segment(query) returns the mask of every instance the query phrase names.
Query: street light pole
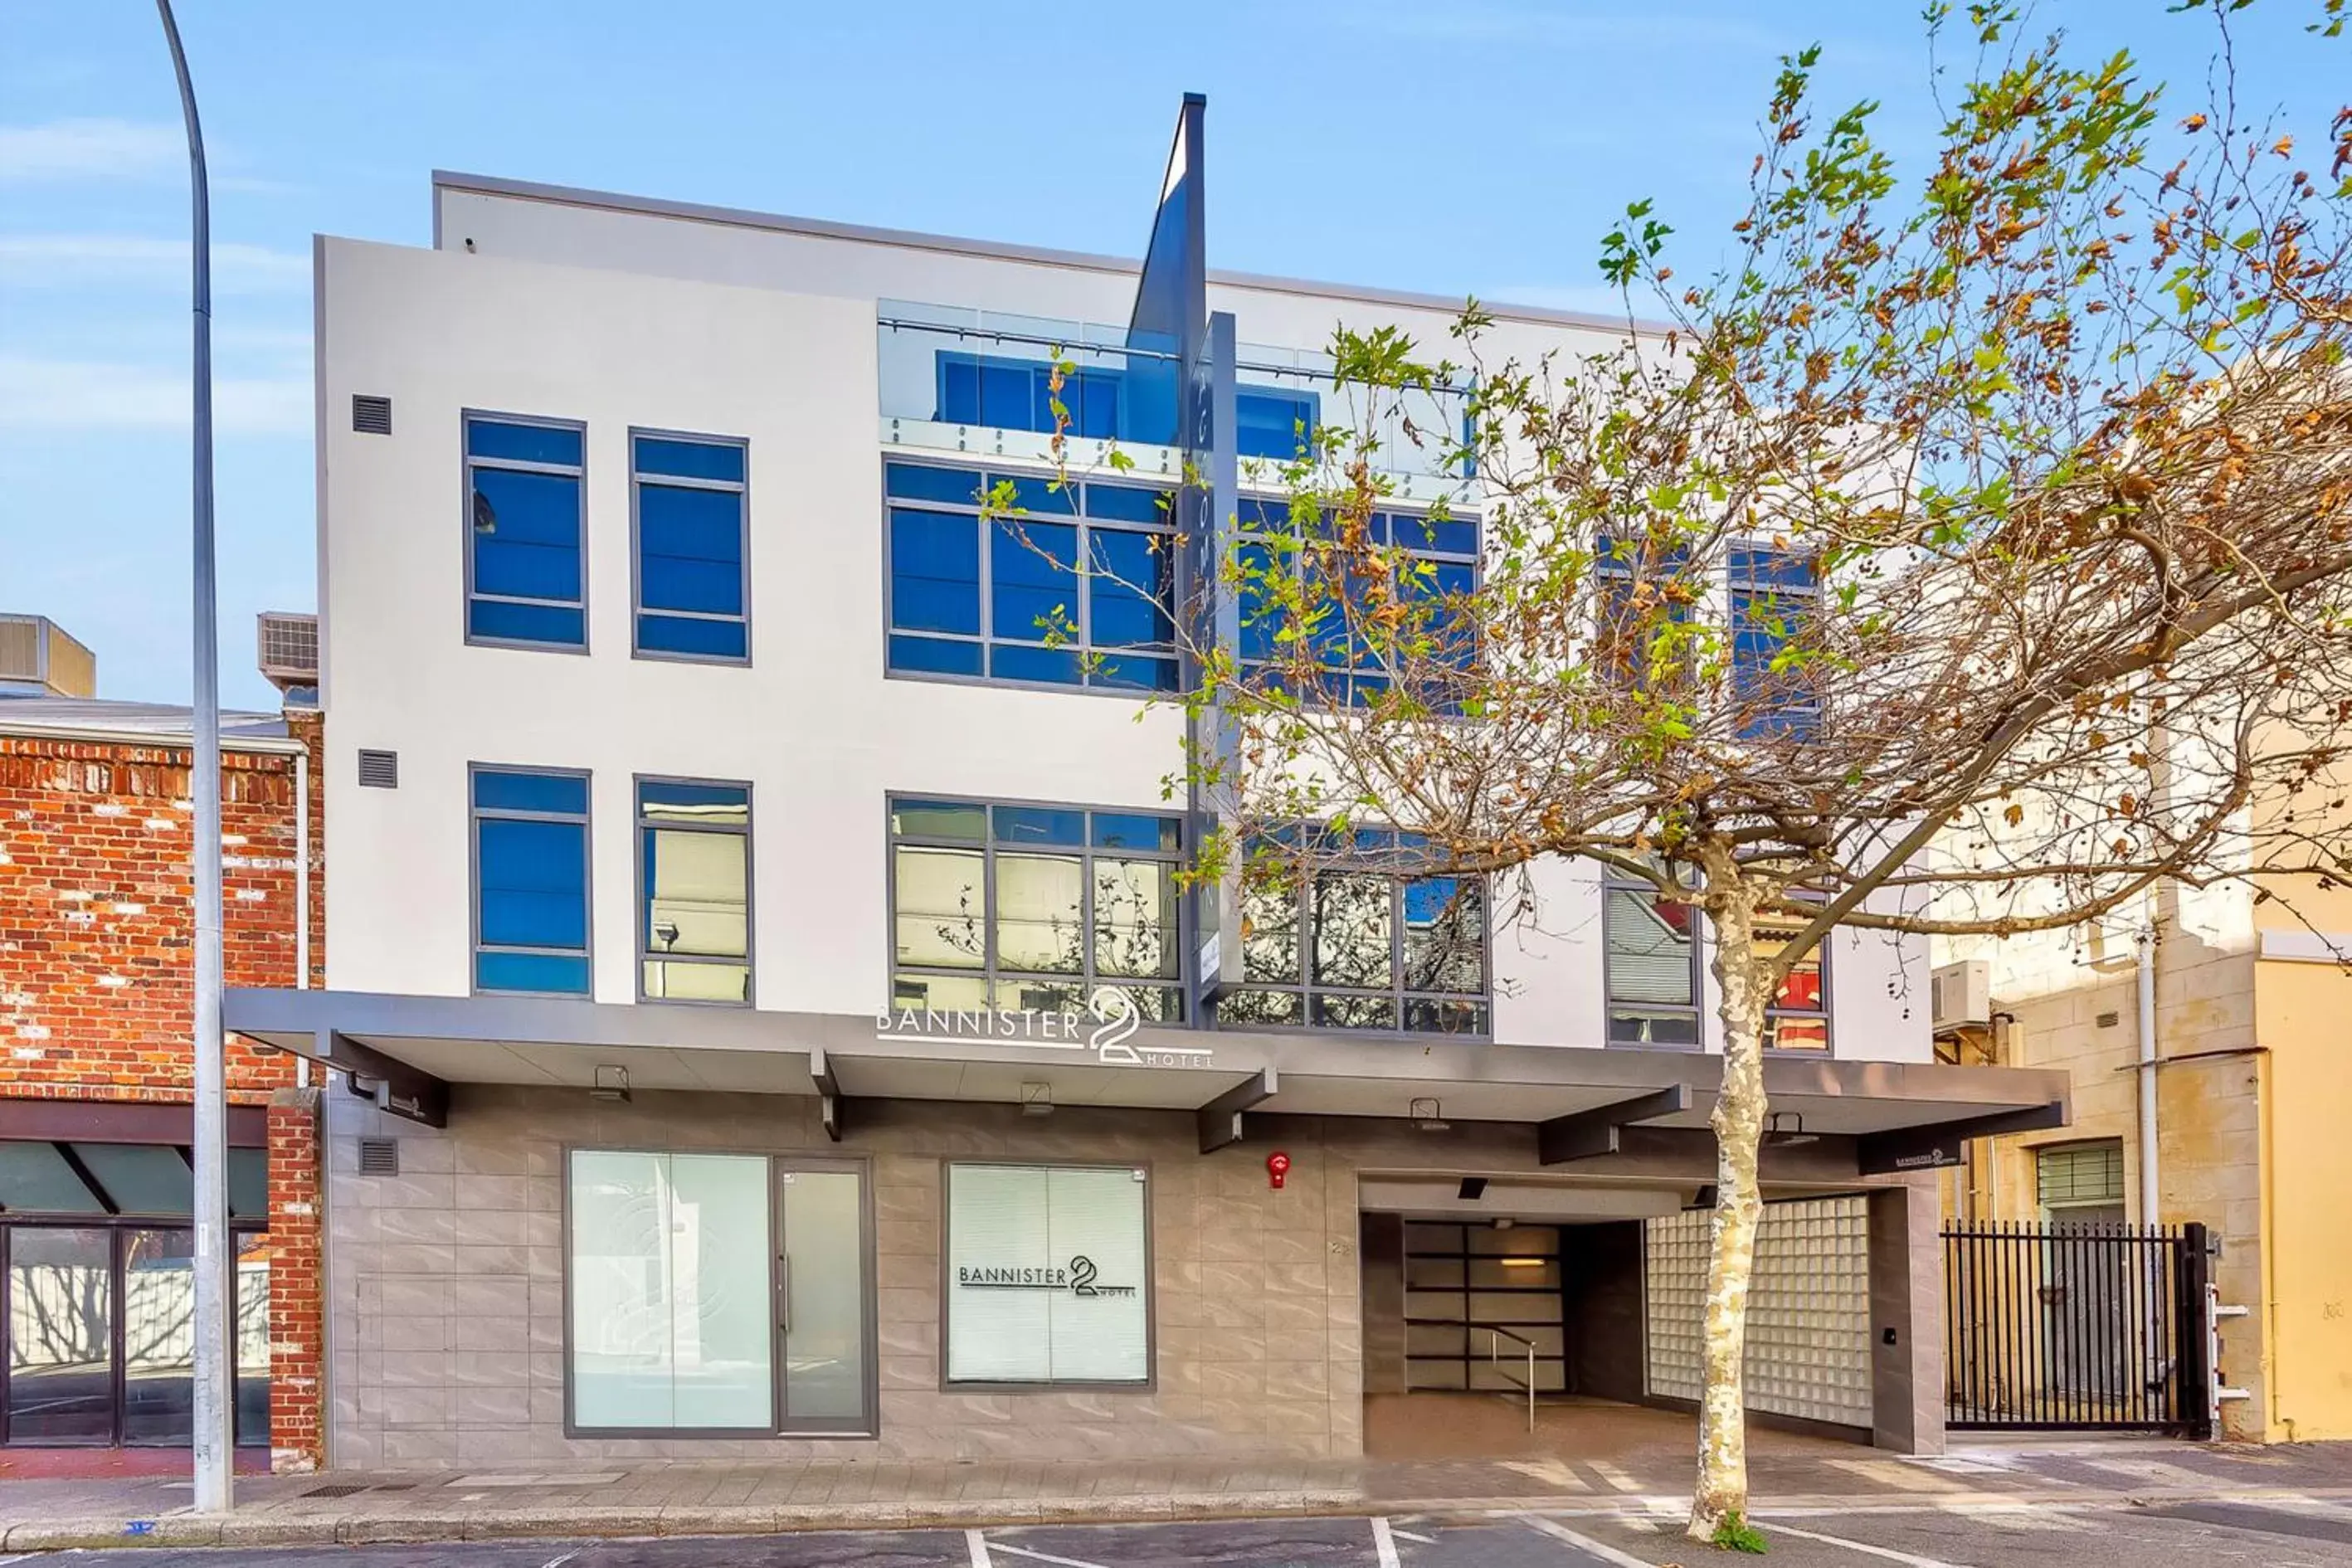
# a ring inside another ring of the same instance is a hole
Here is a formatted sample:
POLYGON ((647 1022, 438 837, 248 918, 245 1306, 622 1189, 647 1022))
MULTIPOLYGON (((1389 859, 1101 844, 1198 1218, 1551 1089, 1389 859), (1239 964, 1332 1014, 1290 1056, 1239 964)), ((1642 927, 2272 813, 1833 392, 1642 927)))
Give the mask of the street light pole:
POLYGON ((170 0, 156 0, 181 94, 191 169, 193 290, 193 557, 194 685, 190 785, 194 821, 194 1005, 193 1009, 194 1240, 192 1380, 194 1507, 199 1513, 224 1512, 232 1507, 233 1457, 226 1188, 226 1084, 221 1003, 223 982, 221 769, 219 731, 213 448, 208 185, 200 122, 189 69, 170 0))

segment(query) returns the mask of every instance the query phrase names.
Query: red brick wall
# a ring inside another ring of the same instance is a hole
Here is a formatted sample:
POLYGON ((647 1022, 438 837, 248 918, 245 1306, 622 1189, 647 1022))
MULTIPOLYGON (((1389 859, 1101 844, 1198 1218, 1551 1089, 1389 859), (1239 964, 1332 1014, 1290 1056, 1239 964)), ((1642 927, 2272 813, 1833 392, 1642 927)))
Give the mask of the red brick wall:
POLYGON ((320 1375, 324 1354, 320 1091, 314 1089, 279 1089, 268 1110, 268 1200, 270 1217, 271 1445, 273 1469, 306 1471, 317 1468, 323 1457, 323 1405, 320 1375))
MULTIPOLYGON (((191 815, 187 748, 0 735, 0 1097, 186 1103, 192 1091, 191 815)), ((319 1445, 318 1131, 311 1097, 296 1094, 296 1058, 234 1039, 226 1068, 232 1101, 266 1106, 285 1091, 269 1116, 272 1252, 273 1421, 280 1467, 309 1468, 319 1445)), ((291 986, 297 978, 296 758, 287 754, 228 752, 223 765, 224 961, 229 986, 291 986)), ((324 947, 318 717, 291 719, 311 754, 310 984, 323 983, 324 947)))

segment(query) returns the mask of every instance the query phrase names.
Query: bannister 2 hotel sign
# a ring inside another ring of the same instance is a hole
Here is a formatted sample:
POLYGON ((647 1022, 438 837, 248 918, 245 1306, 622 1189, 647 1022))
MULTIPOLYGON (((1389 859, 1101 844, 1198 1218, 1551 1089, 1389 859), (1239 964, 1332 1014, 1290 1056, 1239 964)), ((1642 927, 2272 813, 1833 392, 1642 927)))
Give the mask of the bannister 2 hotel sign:
POLYGON ((1028 1047, 1091 1055, 1100 1065, 1204 1069, 1213 1064, 1213 1051, 1210 1047, 1134 1043, 1142 1023, 1130 996, 1117 986, 1101 986, 1091 994, 1088 1013, 1036 1009, 901 1009, 876 1014, 877 1038, 985 1047, 1028 1047))

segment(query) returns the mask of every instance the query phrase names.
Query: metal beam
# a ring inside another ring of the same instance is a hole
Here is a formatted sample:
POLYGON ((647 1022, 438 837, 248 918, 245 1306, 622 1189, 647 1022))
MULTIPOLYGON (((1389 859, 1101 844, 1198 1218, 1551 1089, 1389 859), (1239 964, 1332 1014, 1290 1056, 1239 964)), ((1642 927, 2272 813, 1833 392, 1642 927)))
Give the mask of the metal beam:
POLYGON ((809 1071, 820 1098, 821 1123, 829 1142, 841 1142, 843 1126, 842 1107, 845 1097, 825 1053, 822 1047, 812 1047, 809 1053, 809 1071))
POLYGON ((1214 1098, 1197 1110, 1200 1152, 1204 1155, 1242 1140, 1244 1133, 1244 1112, 1275 1095, 1279 1090, 1276 1069, 1267 1066, 1214 1098))
POLYGON ((1858 1140, 1858 1163, 1861 1174, 1885 1174, 1956 1166, 1961 1163, 1961 1150, 1967 1142, 1977 1138, 2064 1127, 2070 1120, 2067 1101, 2058 1100, 2032 1108, 1865 1134, 1858 1140))
POLYGON ((372 1099, 381 1111, 438 1129, 446 1126, 449 1094, 449 1084, 429 1072, 402 1062, 334 1030, 320 1030, 314 1037, 314 1047, 308 1055, 321 1065, 345 1072, 355 1091, 372 1099))
POLYGON ((1690 1109, 1690 1089, 1687 1084, 1675 1084, 1653 1092, 1549 1120, 1538 1126, 1539 1163, 1553 1164, 1614 1154, 1622 1150, 1621 1130, 1628 1124, 1686 1111, 1690 1109))

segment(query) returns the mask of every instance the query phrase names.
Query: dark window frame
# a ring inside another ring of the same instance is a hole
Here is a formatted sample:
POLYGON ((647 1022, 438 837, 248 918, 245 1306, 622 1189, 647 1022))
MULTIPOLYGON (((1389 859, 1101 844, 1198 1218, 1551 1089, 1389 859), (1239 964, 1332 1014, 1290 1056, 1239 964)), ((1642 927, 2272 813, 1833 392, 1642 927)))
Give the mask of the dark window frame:
POLYGON ((635 774, 632 782, 634 866, 636 888, 634 918, 637 1001, 660 1005, 747 1009, 755 1005, 756 964, 754 816, 754 786, 747 781, 705 779, 665 774, 635 774), (645 873, 647 836, 654 832, 680 831, 741 838, 745 896, 745 953, 739 959, 705 955, 677 955, 650 950, 651 889, 645 873), (645 785, 667 784, 742 791, 744 821, 738 825, 648 818, 645 810, 645 785), (739 966, 744 971, 745 994, 741 1002, 648 995, 646 971, 655 962, 725 967, 739 966))
POLYGON ((627 431, 630 483, 631 657, 653 661, 738 666, 752 664, 751 593, 750 509, 751 461, 749 438, 633 426, 627 431), (644 531, 642 522, 643 491, 648 486, 733 494, 738 498, 738 561, 740 613, 736 615, 647 607, 644 601, 644 531), (738 481, 650 472, 639 467, 639 442, 646 439, 736 449, 742 454, 743 479, 738 481), (740 655, 696 653, 648 647, 644 643, 644 623, 647 617, 736 624, 743 627, 744 651, 740 655))
POLYGON ((594 985, 593 778, 588 770, 515 764, 472 763, 467 768, 467 821, 470 931, 468 963, 469 994, 593 998, 594 985), (480 986, 478 962, 485 950, 481 933, 482 880, 480 823, 486 819, 574 823, 582 829, 583 942, 576 953, 571 949, 494 946, 488 952, 580 958, 584 965, 586 984, 578 991, 512 990, 480 986), (484 773, 579 779, 583 783, 585 805, 581 814, 532 812, 509 807, 484 808, 477 803, 476 780, 484 773))
POLYGON ((1174 563, 1178 545, 1177 489, 1146 476, 1108 474, 1063 479, 1073 503, 1069 512, 1031 510, 983 520, 979 498, 998 478, 1045 486, 1059 477, 1051 472, 999 462, 982 467, 896 451, 883 454, 883 664, 887 679, 1097 695, 1142 701, 1172 694, 1176 687, 1124 683, 1112 678, 1122 658, 1160 668, 1181 680, 1174 563), (892 540, 900 510, 969 519, 978 548, 975 584, 981 628, 976 634, 898 626, 892 540), (1071 617, 1077 634, 1049 644, 1044 632, 1025 627, 1023 635, 1008 635, 995 626, 993 531, 1007 523, 1075 529, 1071 617), (1102 645, 1094 639, 1093 597, 1096 578, 1094 540, 1096 533, 1141 534, 1160 540, 1168 564, 1169 595, 1160 606, 1169 624, 1169 640, 1163 645, 1102 645), (968 502, 892 497, 888 471, 892 467, 925 468, 972 477, 975 497, 968 502), (1077 679, 1070 681, 1034 679, 991 673, 994 653, 1000 647, 1070 655, 1077 666, 1077 679), (976 647, 980 655, 981 673, 926 669, 897 663, 892 645, 900 638, 976 647), (1085 489, 1097 483, 1127 490, 1153 490, 1167 500, 1150 522, 1092 514, 1085 510, 1085 489))
MULTIPOLYGON (((188 1231, 193 1241, 193 1223, 173 1223, 175 1216, 132 1214, 66 1214, 0 1212, 0 1447, 61 1447, 98 1450, 113 1447, 178 1447, 190 1446, 177 1440, 134 1439, 125 1436, 127 1340, 125 1237, 132 1232, 188 1231), (110 1436, 102 1440, 62 1440, 50 1436, 26 1439, 20 1445, 13 1431, 13 1356, 7 1352, 14 1320, 14 1246, 16 1234, 28 1229, 105 1231, 108 1235, 110 1436)), ((269 1234, 266 1215, 258 1218, 233 1218, 228 1222, 230 1259, 228 1304, 232 1336, 230 1402, 233 1447, 268 1451, 274 1440, 273 1423, 265 1417, 259 1436, 236 1430, 236 1386, 246 1379, 234 1355, 234 1329, 240 1308, 241 1284, 234 1262, 242 1238, 269 1234)), ((261 1374, 266 1384, 274 1375, 274 1367, 261 1374)))
MULTIPOLYGON (((886 921, 885 950, 892 1012, 916 1005, 901 1002, 897 991, 901 977, 980 981, 992 1003, 1001 983, 1077 991, 1082 1012, 1097 987, 1157 991, 1172 1000, 1179 1016, 1155 1018, 1138 1010, 1142 1022, 1162 1027, 1196 1026, 1192 1012, 1193 952, 1192 903, 1179 892, 1172 941, 1178 956, 1174 975, 1153 977, 1100 973, 1096 954, 1096 860, 1144 860, 1177 871, 1186 864, 1190 841, 1182 814, 1158 808, 1129 808, 1018 799, 893 791, 885 799, 886 921), (1077 973, 1052 973, 1031 970, 1008 970, 999 963, 996 927, 999 847, 1019 855, 1030 849, 1017 843, 1001 845, 995 834, 994 813, 998 808, 1066 811, 1081 815, 1083 845, 1034 845, 1034 854, 1080 858, 1082 961, 1077 973), (902 847, 982 854, 982 964, 974 968, 903 963, 898 956, 898 852, 902 847), (980 841, 897 831, 895 819, 899 804, 978 807, 982 816, 980 841), (1178 847, 1172 850, 1098 847, 1093 844, 1093 819, 1097 816, 1138 816, 1176 825, 1178 847)), ((919 1007, 937 1011, 970 1011, 940 1008, 927 1001, 919 1007)))
POLYGON ((590 616, 590 558, 587 522, 587 426, 585 421, 467 408, 460 410, 459 453, 461 467, 465 642, 470 646, 584 655, 593 649, 590 616), (475 472, 478 468, 570 478, 575 484, 575 548, 579 569, 579 593, 576 601, 489 595, 478 592, 476 582, 475 472), (582 443, 579 465, 551 464, 503 458, 477 458, 471 453, 470 427, 475 422, 577 432, 582 443), (582 619, 578 642, 503 637, 475 633, 472 606, 477 601, 577 609, 582 619))
POLYGON ((560 1150, 562 1432, 567 1438, 676 1440, 707 1438, 755 1440, 772 1437, 852 1441, 876 1439, 881 1431, 879 1305, 875 1162, 869 1155, 750 1149, 732 1145, 708 1147, 566 1142, 560 1150), (767 1167, 769 1284, 768 1331, 771 1360, 772 1418, 764 1427, 583 1426, 576 1421, 572 1294, 575 1276, 572 1184, 572 1156, 580 1153, 709 1156, 761 1160, 767 1167), (780 1191, 785 1174, 804 1170, 856 1173, 860 1181, 860 1266, 863 1270, 864 1410, 858 1417, 788 1418, 789 1382, 786 1326, 778 1307, 789 1282, 782 1265, 788 1241, 780 1191))
POLYGON ((1297 966, 1290 981, 1249 977, 1245 942, 1243 975, 1220 997, 1218 1027, 1309 1033, 1349 1032, 1412 1037, 1488 1040, 1494 1037, 1495 969, 1491 880, 1483 875, 1434 871, 1416 874, 1412 868, 1381 865, 1378 857, 1340 853, 1329 861, 1301 869, 1292 892, 1297 966), (1476 886, 1481 987, 1475 992, 1431 990, 1408 986, 1406 947, 1409 932, 1405 901, 1412 883, 1444 878, 1476 886), (1351 986, 1316 978, 1316 883, 1324 877, 1380 878, 1388 880, 1389 986, 1351 986), (1228 1016, 1223 1010, 1234 997, 1252 993, 1298 998, 1297 1021, 1228 1016), (1389 1025, 1318 1022, 1319 1004, 1328 999, 1389 1004, 1391 1020, 1389 1025), (1424 1007, 1470 1006, 1484 1025, 1475 1030, 1415 1028, 1410 1023, 1415 1005, 1424 1007))

